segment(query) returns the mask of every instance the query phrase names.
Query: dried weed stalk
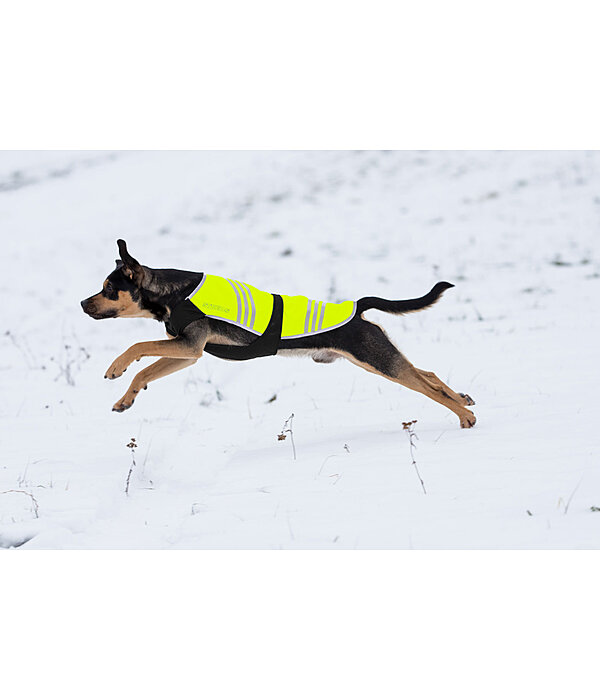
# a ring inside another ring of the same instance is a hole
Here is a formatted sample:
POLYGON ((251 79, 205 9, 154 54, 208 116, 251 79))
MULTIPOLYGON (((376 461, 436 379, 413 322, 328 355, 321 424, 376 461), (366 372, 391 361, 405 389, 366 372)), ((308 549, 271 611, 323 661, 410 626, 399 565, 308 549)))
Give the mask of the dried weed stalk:
POLYGON ((54 380, 56 381, 63 376, 68 385, 75 386, 75 375, 80 371, 83 364, 89 360, 91 356, 85 347, 79 344, 76 348, 65 340, 63 335, 63 346, 59 357, 50 356, 50 360, 55 363, 59 371, 54 380))
POLYGON ((418 439, 413 427, 417 421, 416 419, 408 422, 403 422, 403 430, 407 433, 409 441, 411 459, 417 475, 421 484, 424 494, 427 494, 424 482, 420 475, 414 455, 414 450, 416 447, 414 440, 418 439))
POLYGON ((126 481, 125 492, 127 496, 129 492, 130 478, 134 468, 136 467, 135 454, 135 450, 138 446, 134 437, 132 437, 130 442, 127 445, 128 448, 130 448, 132 456, 132 463, 129 470, 126 481))
POLYGON ((294 460, 296 460, 296 450, 294 441, 293 430, 292 422, 293 422, 294 415, 293 412, 285 422, 280 432, 277 437, 279 441, 286 439, 288 433, 290 434, 294 460))
POLYGON ((10 489, 6 491, 0 492, 2 494, 15 493, 19 493, 23 494, 27 496, 31 499, 32 503, 32 509, 35 518, 39 518, 39 505, 37 501, 34 496, 30 493, 23 490, 10 489))

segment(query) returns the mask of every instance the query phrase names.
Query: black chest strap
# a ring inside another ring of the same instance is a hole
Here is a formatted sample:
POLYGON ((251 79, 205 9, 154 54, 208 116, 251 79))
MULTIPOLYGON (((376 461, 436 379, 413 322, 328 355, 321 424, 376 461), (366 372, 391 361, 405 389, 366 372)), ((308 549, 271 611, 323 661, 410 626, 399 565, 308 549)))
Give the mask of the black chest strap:
POLYGON ((206 317, 206 315, 188 299, 186 299, 175 306, 171 312, 169 320, 165 322, 166 331, 172 336, 176 337, 192 322, 206 317))
MULTIPOLYGON (((283 319, 283 301, 281 296, 273 293, 273 309, 269 323, 263 334, 246 346, 238 346, 206 343, 204 351, 221 359, 236 360, 247 360, 259 357, 275 355, 278 351, 281 338, 283 319)), ((165 325, 168 333, 177 336, 191 322, 207 316, 188 299, 173 308, 169 321, 165 325)))

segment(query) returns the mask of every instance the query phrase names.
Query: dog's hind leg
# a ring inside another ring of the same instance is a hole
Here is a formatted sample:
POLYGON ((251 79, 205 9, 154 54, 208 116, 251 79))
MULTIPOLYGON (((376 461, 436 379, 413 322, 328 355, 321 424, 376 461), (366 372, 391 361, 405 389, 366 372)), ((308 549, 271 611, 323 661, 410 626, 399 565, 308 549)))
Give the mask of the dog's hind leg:
POLYGON ((417 371, 424 377, 427 382, 431 384, 433 389, 437 388, 443 390, 462 405, 465 406, 475 405, 475 401, 467 394, 455 392, 445 384, 432 372, 419 369, 417 371))
POLYGON ((138 393, 143 389, 147 389, 148 383, 178 371, 195 363, 197 359, 187 359, 161 358, 138 373, 133 379, 125 395, 118 401, 114 405, 112 410, 118 412, 123 412, 132 406, 138 393))
POLYGON ((356 337, 352 342, 352 350, 335 350, 345 355, 350 361, 368 371, 377 374, 397 383, 423 394, 453 411, 459 417, 461 428, 470 428, 475 424, 476 418, 472 412, 464 407, 465 399, 438 380, 434 381, 430 373, 423 373, 411 364, 390 341, 380 327, 366 321, 360 327, 356 337))

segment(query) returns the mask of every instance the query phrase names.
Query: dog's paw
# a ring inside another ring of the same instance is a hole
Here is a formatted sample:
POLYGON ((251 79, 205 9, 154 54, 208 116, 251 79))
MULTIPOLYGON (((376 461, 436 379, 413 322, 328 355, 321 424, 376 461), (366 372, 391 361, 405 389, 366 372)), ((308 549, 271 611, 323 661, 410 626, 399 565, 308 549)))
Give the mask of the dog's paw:
POLYGON ((460 422, 461 428, 470 428, 474 426, 477 420, 475 416, 472 412, 468 411, 464 415, 460 417, 460 422))
POLYGON ((126 393, 120 400, 115 403, 112 409, 115 412, 122 412, 128 409, 132 406, 139 391, 143 389, 147 389, 147 384, 142 386, 136 385, 140 388, 130 388, 126 393))
POLYGON ((134 404, 135 398, 130 395, 126 394, 126 395, 116 402, 112 408, 112 412, 123 412, 128 409, 134 404))
POLYGON ((463 393, 459 393, 459 394, 464 400, 464 405, 469 405, 467 406, 475 405, 475 401, 467 394, 463 393))
POLYGON ((118 357, 111 365, 106 372, 104 376, 105 379, 115 379, 119 377, 124 373, 131 362, 131 360, 127 358, 125 354, 118 357))

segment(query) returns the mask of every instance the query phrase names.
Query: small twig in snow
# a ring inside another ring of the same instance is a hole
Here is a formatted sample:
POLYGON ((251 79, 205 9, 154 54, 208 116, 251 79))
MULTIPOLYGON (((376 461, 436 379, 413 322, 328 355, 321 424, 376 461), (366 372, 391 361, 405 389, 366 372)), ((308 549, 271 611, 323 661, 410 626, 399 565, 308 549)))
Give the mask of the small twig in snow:
POLYGON ((289 513, 288 511, 287 516, 287 522, 290 535, 292 540, 295 540, 295 536, 291 525, 289 513))
POLYGON ((50 357, 50 360, 56 364, 59 370, 59 374, 55 378, 56 382, 62 375, 70 386, 75 386, 75 371, 79 371, 83 363, 90 359, 91 356, 84 346, 75 347, 67 342, 63 333, 63 346, 60 358, 50 357))
POLYGON ((135 449, 139 446, 136 444, 136 440, 133 436, 130 441, 126 446, 131 449, 132 459, 132 463, 127 476, 126 483, 125 492, 128 496, 130 482, 130 478, 133 470, 136 466, 135 455, 135 449))
POLYGON ((331 454, 325 458, 320 467, 320 468, 315 477, 315 479, 319 476, 321 475, 324 466, 328 461, 330 459, 334 457, 338 457, 338 455, 336 454, 331 454))
MULTIPOLYGON (((27 343, 25 338, 22 343, 12 334, 10 330, 7 330, 4 335, 10 338, 13 344, 22 354, 24 358, 29 369, 33 369, 37 367, 37 362, 34 356, 27 343)), ((44 369, 46 367, 41 367, 44 369)))
POLYGON ((407 433, 409 441, 411 460, 416 472, 422 487, 424 494, 427 494, 426 490, 425 485, 420 475, 414 455, 414 450, 416 447, 413 440, 418 438, 412 426, 418 421, 416 420, 407 422, 403 422, 403 428, 407 433))
POLYGON ((287 436, 286 434, 289 433, 291 437, 291 441, 293 450, 293 456, 296 461, 296 452, 293 433, 293 428, 292 423, 294 416, 293 412, 285 422, 280 433, 277 436, 279 441, 285 440, 287 436))
POLYGON ((565 504, 564 515, 566 515, 572 499, 575 494, 577 491, 583 479, 583 475, 578 483, 565 504))
POLYGON ((35 518, 39 518, 39 505, 37 501, 34 496, 30 493, 23 490, 17 490, 11 489, 6 491, 0 492, 1 494, 16 493, 21 493, 27 496, 31 499, 35 518))

